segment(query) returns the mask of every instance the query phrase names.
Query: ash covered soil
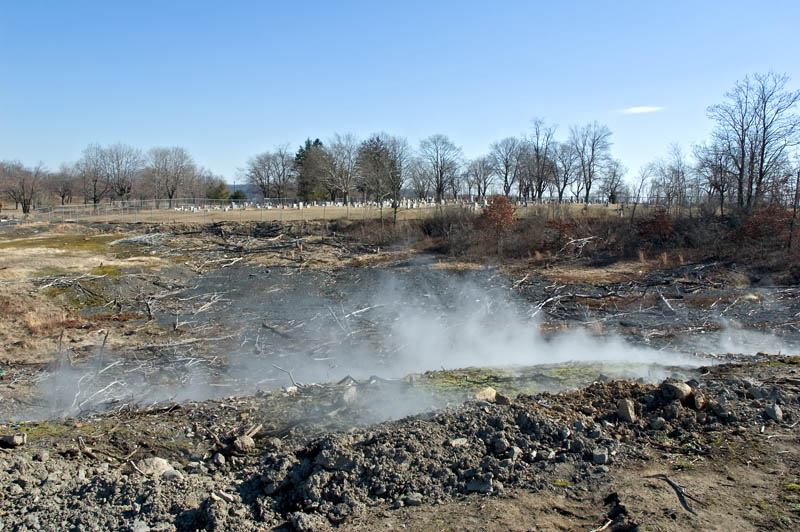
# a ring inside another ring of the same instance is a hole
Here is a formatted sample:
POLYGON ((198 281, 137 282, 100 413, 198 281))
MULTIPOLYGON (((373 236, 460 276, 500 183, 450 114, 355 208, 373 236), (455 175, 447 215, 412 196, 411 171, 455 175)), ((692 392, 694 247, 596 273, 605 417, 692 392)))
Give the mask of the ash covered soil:
POLYGON ((0 455, 0 520, 5 530, 312 530, 345 529, 477 530, 590 529, 608 525, 609 530, 676 530, 691 527, 704 530, 795 529, 800 521, 798 499, 800 464, 796 427, 800 414, 800 367, 796 358, 765 356, 745 364, 726 364, 697 369, 697 377, 651 385, 621 381, 599 382, 570 393, 507 396, 482 389, 481 399, 429 413, 357 429, 322 432, 312 418, 276 429, 270 411, 282 412, 298 403, 336 399, 357 418, 357 397, 372 385, 352 382, 287 390, 209 402, 176 404, 139 411, 25 425, 29 441, 0 455))
POLYGON ((798 288, 778 286, 736 264, 711 261, 674 265, 629 263, 597 268, 582 258, 546 266, 518 262, 497 267, 455 261, 412 247, 384 251, 335 234, 330 228, 268 224, 217 224, 203 227, 64 227, 73 240, 51 236, 48 228, 25 228, 2 244, 10 257, 0 274, 5 379, 0 382, 0 529, 5 530, 516 530, 714 530, 797 529, 800 519, 800 452, 797 425, 800 420, 800 359, 785 354, 798 352, 798 288), (19 310, 22 298, 62 317, 50 328, 35 319, 41 313, 19 310), (33 269, 25 253, 54 258, 61 269, 33 269))

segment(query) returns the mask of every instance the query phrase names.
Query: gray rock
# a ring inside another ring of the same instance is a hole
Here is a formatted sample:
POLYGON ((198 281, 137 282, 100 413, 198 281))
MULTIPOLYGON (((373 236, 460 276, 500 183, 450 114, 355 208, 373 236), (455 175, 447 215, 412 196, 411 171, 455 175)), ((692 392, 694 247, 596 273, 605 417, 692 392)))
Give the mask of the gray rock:
POLYGON ((633 401, 630 399, 623 399, 619 401, 617 414, 620 419, 628 423, 634 423, 637 418, 635 411, 635 407, 633 401))
POLYGON ((249 452, 255 449, 255 442, 253 438, 246 435, 244 435, 239 437, 234 440, 234 447, 238 450, 242 452, 249 452))
POLYGON ((226 461, 225 456, 220 453, 216 453, 213 458, 213 464, 218 467, 222 467, 225 465, 226 461))
POLYGON ((508 449, 506 454, 511 461, 514 462, 519 459, 522 455, 523 453, 522 449, 516 446, 513 446, 508 449))
POLYGON ((174 470, 174 467, 165 459, 158 457, 151 457, 140 460, 137 464, 139 470, 146 475, 155 478, 160 478, 165 472, 174 470))
POLYGON ((475 478, 467 482, 466 487, 467 492, 487 493, 491 493, 493 488, 491 478, 487 475, 475 478))
POLYGON ((782 422, 783 416, 782 410, 778 404, 773 404, 765 408, 764 412, 767 417, 778 422, 782 422))
POLYGON ((457 438, 450 440, 448 443, 449 446, 454 448, 458 448, 466 446, 468 444, 468 440, 465 438, 457 438))
POLYGON ((179 471, 173 469, 164 472, 161 476, 162 479, 167 480, 183 480, 183 474, 179 471))
POLYGON ((406 506, 421 506, 423 503, 423 495, 418 492, 414 492, 407 495, 403 500, 406 506))
POLYGON ((21 433, 17 434, 0 436, 0 446, 10 448, 19 447, 25 445, 27 442, 27 433, 21 433))
POLYGON ((662 382, 661 387, 662 392, 667 399, 671 399, 682 400, 689 396, 692 392, 692 388, 683 382, 676 380, 668 379, 662 382))
POLYGON ((322 516, 315 514, 309 514, 302 512, 297 512, 292 515, 291 520, 292 525, 297 532, 317 532, 326 530, 330 530, 329 522, 322 516))
POLYGON ((649 424, 651 429, 656 430, 660 430, 664 428, 666 424, 666 420, 662 417, 656 417, 652 419, 651 419, 649 424))
POLYGON ((131 527, 131 532, 150 532, 151 528, 143 521, 136 519, 133 523, 131 527))
POLYGON ((596 465, 603 465, 607 463, 609 458, 608 450, 604 448, 595 448, 592 452, 592 462, 596 465))
POLYGON ((509 443, 503 436, 497 435, 492 441, 491 445, 493 450, 495 454, 500 454, 506 451, 509 447, 509 443))

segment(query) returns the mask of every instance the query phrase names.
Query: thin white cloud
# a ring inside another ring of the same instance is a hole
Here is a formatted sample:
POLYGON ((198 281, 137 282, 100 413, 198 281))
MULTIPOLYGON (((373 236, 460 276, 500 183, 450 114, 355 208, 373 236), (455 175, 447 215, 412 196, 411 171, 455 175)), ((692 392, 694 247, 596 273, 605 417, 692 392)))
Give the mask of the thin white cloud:
POLYGON ((624 114, 639 114, 657 112, 662 110, 665 108, 658 106, 634 106, 622 110, 621 112, 624 114))

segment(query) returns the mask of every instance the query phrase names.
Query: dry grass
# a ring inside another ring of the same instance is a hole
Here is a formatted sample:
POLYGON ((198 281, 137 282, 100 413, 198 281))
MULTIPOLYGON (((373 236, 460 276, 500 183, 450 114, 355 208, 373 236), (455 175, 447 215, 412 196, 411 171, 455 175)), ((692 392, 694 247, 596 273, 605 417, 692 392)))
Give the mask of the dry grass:
POLYGON ((31 334, 48 336, 52 335, 65 328, 71 328, 80 326, 81 322, 68 316, 64 311, 56 310, 40 310, 38 311, 31 311, 24 314, 22 321, 27 330, 31 334))

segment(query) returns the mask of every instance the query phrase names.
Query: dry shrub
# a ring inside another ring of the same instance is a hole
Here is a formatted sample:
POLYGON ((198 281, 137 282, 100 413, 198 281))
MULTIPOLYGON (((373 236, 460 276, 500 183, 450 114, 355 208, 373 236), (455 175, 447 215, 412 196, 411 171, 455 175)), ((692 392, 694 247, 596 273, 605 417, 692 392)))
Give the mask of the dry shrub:
POLYGON ((659 245, 664 243, 673 235, 674 229, 670 221, 664 208, 655 208, 651 215, 637 223, 638 234, 647 244, 654 245, 659 245))
POLYGON ((495 195, 490 198, 487 205, 483 210, 477 221, 477 225, 486 238, 486 243, 496 248, 497 252, 500 253, 501 242, 503 238, 513 227, 516 221, 516 218, 513 205, 507 197, 500 195, 495 195))
POLYGON ((21 301, 19 297, 3 295, 4 296, 0 296, 0 316, 4 316, 8 317, 21 315, 29 308, 21 301))
POLYGON ((742 239, 757 243, 763 249, 772 249, 784 247, 788 241, 791 218, 791 213, 781 205, 771 204, 759 207, 749 215, 738 233, 742 239))
POLYGON ((487 207, 483 209, 478 222, 481 229, 496 238, 500 238, 511 230, 516 220, 513 206, 507 197, 500 195, 490 197, 487 207))
POLYGON ((56 310, 48 310, 50 311, 33 312, 33 311, 25 313, 23 317, 23 324, 32 335, 50 335, 65 328, 76 327, 81 323, 69 317, 65 312, 56 310))

